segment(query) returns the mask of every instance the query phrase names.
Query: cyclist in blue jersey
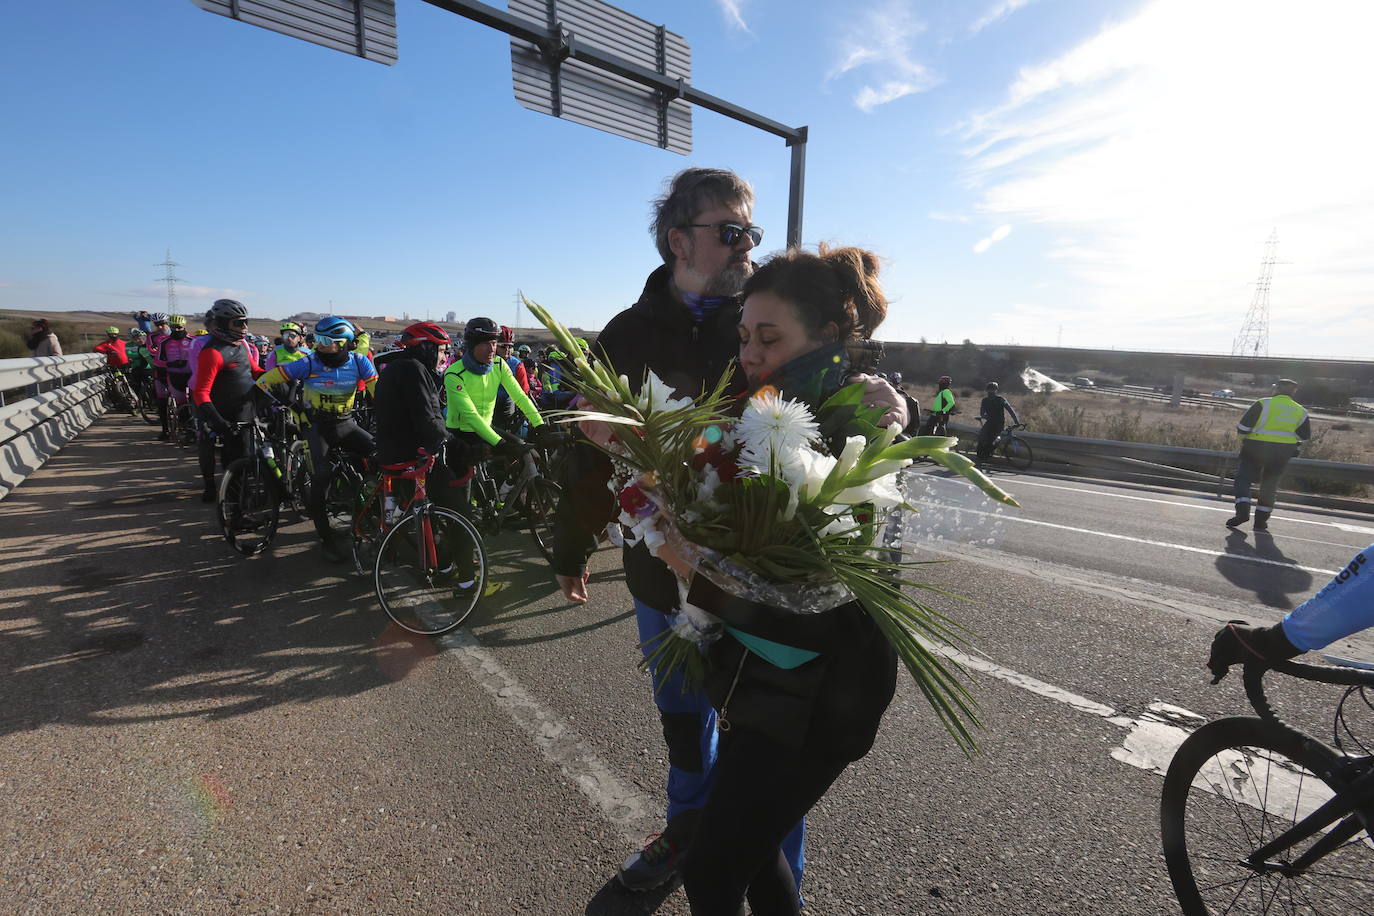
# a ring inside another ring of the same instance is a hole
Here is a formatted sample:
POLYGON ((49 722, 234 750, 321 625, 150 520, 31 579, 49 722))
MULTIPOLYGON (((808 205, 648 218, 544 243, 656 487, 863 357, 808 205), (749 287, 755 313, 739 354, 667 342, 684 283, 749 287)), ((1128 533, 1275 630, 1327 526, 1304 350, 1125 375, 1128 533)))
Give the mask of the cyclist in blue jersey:
POLYGON ((1374 626, 1374 562, 1374 544, 1361 551, 1315 595, 1287 614, 1281 622, 1269 627, 1254 627, 1241 620, 1232 620, 1214 636, 1208 666, 1215 676, 1214 683, 1224 677, 1231 665, 1252 661, 1274 662, 1290 659, 1306 651, 1321 649, 1340 639, 1374 626))
POLYGON ((306 434, 315 469, 315 485, 311 489, 315 524, 328 550, 333 547, 331 533, 324 513, 325 479, 329 466, 327 458, 331 448, 341 448, 358 458, 365 458, 374 451, 373 437, 355 422, 351 411, 359 390, 374 390, 378 374, 369 357, 347 349, 356 337, 356 329, 346 318, 329 316, 319 320, 314 327, 315 349, 303 358, 279 365, 263 374, 256 383, 265 391, 272 385, 300 383, 311 424, 306 434))

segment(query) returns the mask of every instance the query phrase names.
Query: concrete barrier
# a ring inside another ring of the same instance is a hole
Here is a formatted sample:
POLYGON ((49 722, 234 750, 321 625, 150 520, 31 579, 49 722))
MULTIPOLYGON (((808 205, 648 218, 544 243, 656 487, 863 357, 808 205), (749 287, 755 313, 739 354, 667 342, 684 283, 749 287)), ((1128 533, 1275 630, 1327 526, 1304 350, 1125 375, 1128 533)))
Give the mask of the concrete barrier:
POLYGON ((1 500, 105 411, 101 370, 106 361, 99 353, 68 356, 6 359, 0 361, 0 496, 1 500))

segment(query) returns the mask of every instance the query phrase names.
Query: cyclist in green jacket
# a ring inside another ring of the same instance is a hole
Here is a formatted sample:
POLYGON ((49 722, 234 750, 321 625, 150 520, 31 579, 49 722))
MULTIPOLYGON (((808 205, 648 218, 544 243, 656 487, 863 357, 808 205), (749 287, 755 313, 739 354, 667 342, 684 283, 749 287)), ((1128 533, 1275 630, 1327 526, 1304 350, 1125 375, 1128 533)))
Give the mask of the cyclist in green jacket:
POLYGON ((946 426, 950 416, 955 410, 956 401, 952 389, 952 379, 948 376, 941 376, 938 381, 938 390, 925 420, 920 429, 920 435, 944 435, 946 431, 946 426))
POLYGON ((444 371, 444 385, 446 396, 446 425, 453 437, 448 465, 460 481, 466 476, 468 468, 485 458, 503 442, 502 434, 492 426, 498 388, 504 390, 534 428, 542 426, 544 422, 537 408, 520 386, 507 362, 495 357, 501 329, 491 318, 478 317, 467 321, 464 332, 465 353, 444 371))

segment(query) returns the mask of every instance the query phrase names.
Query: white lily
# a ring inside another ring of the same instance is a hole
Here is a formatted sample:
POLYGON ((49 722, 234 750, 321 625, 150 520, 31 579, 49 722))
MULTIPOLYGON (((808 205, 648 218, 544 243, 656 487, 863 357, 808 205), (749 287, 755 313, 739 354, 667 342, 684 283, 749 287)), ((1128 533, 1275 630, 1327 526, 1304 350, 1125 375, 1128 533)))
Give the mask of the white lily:
POLYGON ((653 372, 648 371, 640 391, 637 406, 642 412, 657 411, 671 411, 690 407, 693 403, 692 398, 675 398, 673 389, 653 372))

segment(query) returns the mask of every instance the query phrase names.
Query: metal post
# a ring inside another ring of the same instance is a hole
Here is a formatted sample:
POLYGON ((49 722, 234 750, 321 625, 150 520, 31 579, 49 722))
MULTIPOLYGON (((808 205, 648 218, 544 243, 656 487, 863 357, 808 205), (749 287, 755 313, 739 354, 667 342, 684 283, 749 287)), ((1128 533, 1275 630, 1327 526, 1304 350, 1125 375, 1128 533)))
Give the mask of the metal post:
POLYGON ((798 128, 799 137, 794 140, 789 139, 787 143, 791 150, 791 160, 789 186, 789 197, 787 231, 787 247, 799 246, 802 241, 802 233, 805 177, 805 158, 808 129, 807 125, 798 128))

